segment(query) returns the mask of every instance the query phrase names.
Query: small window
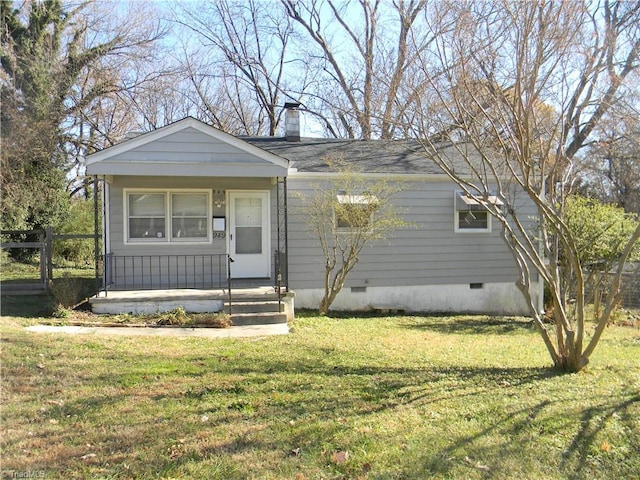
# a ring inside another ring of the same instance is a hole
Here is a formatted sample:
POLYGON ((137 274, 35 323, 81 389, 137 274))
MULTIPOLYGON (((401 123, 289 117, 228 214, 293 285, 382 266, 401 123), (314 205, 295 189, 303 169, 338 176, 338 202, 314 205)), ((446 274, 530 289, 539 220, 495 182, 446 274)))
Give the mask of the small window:
MULTIPOLYGON (((459 191, 454 193, 455 210, 454 213, 454 230, 457 232, 491 232, 491 216, 483 204, 473 197, 459 191)), ((487 202, 499 206, 504 203, 496 196, 492 195, 487 197, 487 202)))
POLYGON ((337 203, 335 207, 336 223, 338 229, 355 229, 366 228, 370 226, 372 222, 372 217, 377 207, 377 197, 370 195, 337 195, 337 203))

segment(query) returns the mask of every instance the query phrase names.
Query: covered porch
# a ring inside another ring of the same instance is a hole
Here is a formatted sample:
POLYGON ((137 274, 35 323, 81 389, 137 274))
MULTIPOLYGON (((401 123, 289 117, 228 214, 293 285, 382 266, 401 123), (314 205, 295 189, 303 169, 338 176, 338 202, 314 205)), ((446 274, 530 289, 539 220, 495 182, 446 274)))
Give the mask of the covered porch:
POLYGON ((288 171, 288 161, 192 118, 186 119, 138 136, 87 157, 87 172, 103 183, 103 252, 99 262, 101 271, 99 293, 89 301, 95 313, 156 313, 181 307, 190 312, 211 312, 224 311, 232 315, 232 322, 284 322, 293 315, 292 295, 288 293, 286 183, 288 171))

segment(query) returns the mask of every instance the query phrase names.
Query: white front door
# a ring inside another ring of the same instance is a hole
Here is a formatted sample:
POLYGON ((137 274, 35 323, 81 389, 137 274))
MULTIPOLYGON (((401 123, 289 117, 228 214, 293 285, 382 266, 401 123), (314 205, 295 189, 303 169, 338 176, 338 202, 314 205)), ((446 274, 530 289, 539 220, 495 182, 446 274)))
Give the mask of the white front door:
POLYGON ((230 256, 234 261, 231 265, 231 278, 257 278, 270 277, 270 239, 269 216, 269 191, 230 191, 229 196, 229 248, 230 256))

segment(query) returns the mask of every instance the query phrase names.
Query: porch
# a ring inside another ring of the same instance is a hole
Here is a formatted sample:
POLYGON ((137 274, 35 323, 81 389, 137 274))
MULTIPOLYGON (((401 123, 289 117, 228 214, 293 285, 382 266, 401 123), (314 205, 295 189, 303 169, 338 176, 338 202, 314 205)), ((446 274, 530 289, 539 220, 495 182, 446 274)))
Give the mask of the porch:
POLYGON ((232 287, 231 288, 191 289, 183 288, 173 289, 102 291, 89 300, 93 312, 100 314, 151 314, 173 310, 180 307, 189 312, 224 312, 230 315, 234 326, 285 323, 294 319, 294 292, 280 292, 272 286, 232 287))

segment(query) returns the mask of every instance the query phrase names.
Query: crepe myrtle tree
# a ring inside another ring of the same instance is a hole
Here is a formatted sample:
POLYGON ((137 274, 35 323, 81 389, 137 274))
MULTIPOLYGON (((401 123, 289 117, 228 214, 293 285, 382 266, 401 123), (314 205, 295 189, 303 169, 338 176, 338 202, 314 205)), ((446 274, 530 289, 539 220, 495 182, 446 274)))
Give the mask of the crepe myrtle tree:
POLYGON ((323 275, 324 292, 318 308, 320 315, 325 315, 344 286, 350 273, 360 261, 360 254, 367 245, 386 239, 397 229, 409 227, 410 223, 403 219, 403 210, 393 203, 393 196, 403 190, 402 180, 379 174, 367 174, 360 171, 352 164, 348 164, 343 158, 328 158, 324 161, 335 173, 325 181, 311 185, 309 193, 300 192, 295 195, 300 202, 300 214, 306 217, 308 225, 318 241, 323 257, 324 266, 323 275))
POLYGON ((436 105, 425 106, 420 133, 427 150, 446 174, 468 195, 486 208, 501 225, 503 237, 519 268, 520 275, 516 283, 529 305, 531 314, 556 367, 565 372, 578 372, 588 364, 616 305, 624 266, 640 239, 640 223, 626 232, 614 260, 612 283, 597 320, 587 316, 587 275, 578 238, 567 221, 567 198, 576 181, 576 167, 584 149, 595 134, 595 128, 616 101, 638 88, 632 78, 640 64, 640 2, 515 2, 504 1, 460 3, 443 21, 456 23, 452 33, 438 38, 438 48, 428 57, 423 57, 424 73, 440 97, 436 105), (433 139, 439 131, 459 152, 456 162, 439 154, 433 139), (536 285, 544 284, 548 289, 551 315, 546 316, 535 299, 536 285), (436 63, 442 74, 435 78, 429 74, 436 63), (534 207, 534 214, 523 209, 523 199, 534 207))

